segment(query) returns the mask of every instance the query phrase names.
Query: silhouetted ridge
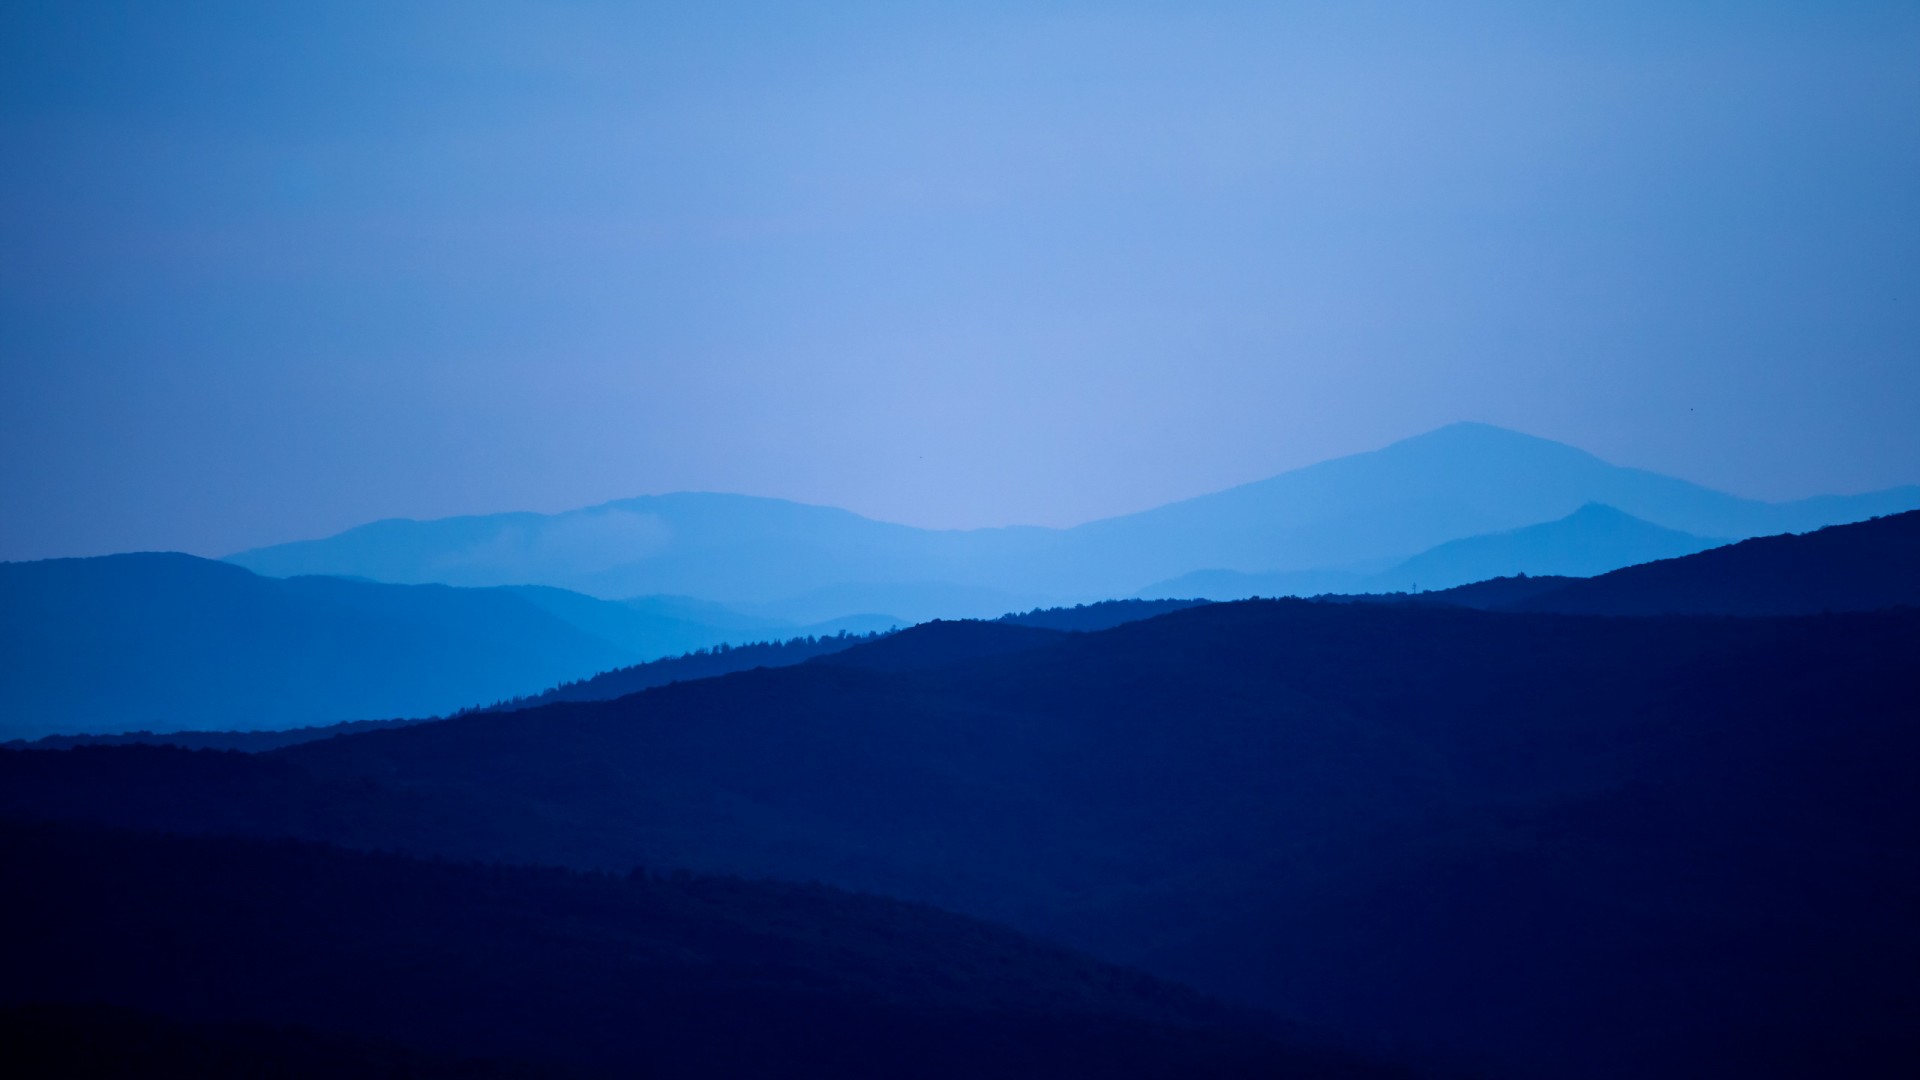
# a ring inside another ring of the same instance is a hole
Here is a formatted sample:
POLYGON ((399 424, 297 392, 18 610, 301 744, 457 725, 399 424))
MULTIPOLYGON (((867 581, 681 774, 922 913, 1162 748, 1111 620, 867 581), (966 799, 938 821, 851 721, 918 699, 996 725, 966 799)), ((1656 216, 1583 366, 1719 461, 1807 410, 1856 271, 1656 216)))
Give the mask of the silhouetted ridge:
POLYGON ((950 621, 934 620, 830 656, 820 663, 874 670, 899 671, 948 666, 964 662, 1047 648, 1066 639, 1068 632, 1006 622, 950 621))
POLYGON ((1739 615, 1774 615, 1837 611, 1864 611, 1901 605, 1920 606, 1920 510, 1833 527, 1806 534, 1763 537, 1679 558, 1630 567, 1516 602, 1515 608, 1572 613, 1634 615, 1689 613, 1739 615))
POLYGON ((757 642, 739 645, 721 645, 673 657, 604 672, 533 695, 495 704, 479 711, 515 711, 559 702, 607 700, 680 681, 709 678, 734 672, 788 666, 866 644, 887 636, 882 633, 797 637, 782 641, 757 642))
MULTIPOLYGON (((527 696, 517 697, 470 711, 512 711, 561 702, 607 700, 680 681, 713 677, 739 671, 789 666, 877 640, 883 633, 852 634, 844 632, 832 635, 796 637, 785 640, 714 646, 677 656, 619 668, 527 696)), ((137 731, 106 734, 66 734, 0 743, 11 748, 55 749, 86 745, 163 744, 198 749, 264 751, 340 735, 425 722, 434 717, 358 721, 267 731, 137 731)), ((1112 601, 1072 608, 1041 609, 1004 616, 997 622, 1064 630, 1103 629, 1195 605, 1199 601, 1112 601)))
POLYGON ((1200 605, 1209 601, 1182 598, 1178 599, 1124 599, 1103 601, 1071 607, 1037 608, 1027 612, 1004 615, 995 621, 1052 630, 1083 632, 1098 631, 1200 605))
POLYGON ((903 636, 912 662, 875 668, 826 661, 676 684, 614 701, 565 704, 352 735, 257 756, 104 747, 0 754, 0 811, 212 831, 287 834, 428 853, 618 869, 633 863, 822 882, 959 909, 1319 1025, 1492 1077, 1907 1076, 1920 1059, 1908 1027, 1920 959, 1920 803, 1907 774, 1920 749, 1911 703, 1920 697, 1920 611, 1769 619, 1580 617, 1479 612, 1437 604, 1263 602, 1206 605, 1093 633, 1027 638, 1040 647, 979 653, 978 642, 1019 627, 954 623, 903 636), (942 639, 974 652, 939 660, 942 639))

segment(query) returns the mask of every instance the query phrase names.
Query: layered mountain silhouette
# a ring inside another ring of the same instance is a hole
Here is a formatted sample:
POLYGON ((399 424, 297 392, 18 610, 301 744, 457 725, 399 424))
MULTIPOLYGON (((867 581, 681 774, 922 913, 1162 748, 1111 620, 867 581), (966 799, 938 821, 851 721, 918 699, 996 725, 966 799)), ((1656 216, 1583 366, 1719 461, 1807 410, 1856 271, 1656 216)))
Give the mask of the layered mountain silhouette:
POLYGON ((1757 538, 1679 558, 1650 562, 1579 581, 1553 577, 1496 579, 1430 594, 1423 599, 1491 610, 1548 611, 1582 614, 1643 615, 1677 614, 1776 615, 1875 610, 1895 606, 1920 606, 1920 512, 1910 512, 1801 534, 1757 538))
POLYGON ((482 589, 394 585, 326 577, 265 578, 233 565, 179 554, 157 553, 0 564, 0 738, 32 737, 57 732, 165 731, 186 728, 281 728, 363 718, 431 716, 528 694, 626 664, 733 640, 787 636, 799 629, 688 600, 660 597, 618 604, 542 586, 482 589))
POLYGON ((615 871, 635 864, 821 882, 954 908, 1433 1062, 1490 1076, 1907 1075, 1920 1050, 1908 1020, 1920 1003, 1919 806, 1905 769, 1920 747, 1911 708, 1920 692, 1920 611, 1778 618, 1607 617, 1481 612, 1435 604, 1278 601, 1205 605, 1088 634, 1003 624, 935 623, 799 665, 664 686, 621 699, 488 714, 330 739, 258 756, 123 746, 0 754, 0 812, 201 832, 296 836, 366 848, 615 871))
MULTIPOLYGON (((844 632, 733 646, 722 644, 681 655, 605 671, 587 678, 558 685, 541 692, 500 701, 485 707, 485 711, 513 711, 561 702, 609 700, 659 686, 742 671, 789 666, 855 647, 879 637, 879 631, 853 635, 844 632)), ((404 726, 432 718, 421 716, 261 730, 204 730, 96 732, 67 733, 14 741, 16 746, 53 749, 84 745, 163 744, 193 748, 260 751, 380 728, 404 726)), ((1205 601, 1179 600, 1119 600, 1067 608, 1041 609, 1001 616, 1000 623, 1074 631, 1100 630, 1194 606, 1205 601)))
POLYGON ((1446 542, 1383 571, 1369 573, 1332 571, 1254 574, 1215 570, 1198 572, 1157 584, 1142 592, 1147 596, 1191 596, 1219 600, 1331 593, 1388 593, 1443 589, 1505 576, 1589 577, 1630 565, 1686 555, 1720 545, 1720 541, 1663 528, 1596 502, 1554 522, 1446 542))
MULTIPOLYGON (((1337 459, 1215 494, 1070 529, 1012 528, 938 532, 873 521, 844 511, 744 496, 696 494, 649 496, 556 515, 520 514, 374 523, 331 537, 238 553, 231 560, 267 575, 340 574, 401 583, 437 582, 461 585, 548 584, 608 598, 677 593, 812 620, 880 611, 913 621, 1123 596, 1198 570, 1262 573, 1339 570, 1374 573, 1449 541, 1558 521, 1595 502, 1675 533, 1732 539, 1806 529, 1920 507, 1920 487, 1778 504, 1743 499, 1644 471, 1613 466, 1572 447, 1481 424, 1456 424, 1373 452, 1337 459)), ((1510 573, 1524 569, 1487 564, 1487 570, 1510 573)))
POLYGON ((1470 424, 1187 504, 1077 529, 923 533, 814 507, 681 495, 567 516, 388 524, 272 557, 354 558, 468 581, 464 587, 265 575, 169 554, 0 565, 0 627, 9 714, 124 727, 191 726, 206 703, 278 724, 415 712, 251 741, 231 730, 181 742, 0 750, 0 917, 18 929, 0 972, 0 1033, 26 1023, 51 1072, 266 1071, 303 1061, 312 1075, 1377 1076, 1387 1070, 1322 1046, 1360 1046, 1438 1077, 1911 1077, 1920 1063, 1920 797, 1908 774, 1920 751, 1920 514, 1910 492, 1779 505, 1746 502, 1470 424), (1419 582, 1422 590, 1229 603, 1136 599, 729 648, 618 668, 664 624, 743 635, 760 621, 886 598, 940 605, 1173 580, 1206 567, 1223 580, 1419 582), (564 565, 577 581, 487 584, 564 565), (1707 537, 1787 530, 1697 552, 1707 537), (433 692, 453 705, 370 706, 433 692), (565 591, 592 580, 623 601, 565 591), (1491 568, 1527 571, 1446 589, 1491 568))

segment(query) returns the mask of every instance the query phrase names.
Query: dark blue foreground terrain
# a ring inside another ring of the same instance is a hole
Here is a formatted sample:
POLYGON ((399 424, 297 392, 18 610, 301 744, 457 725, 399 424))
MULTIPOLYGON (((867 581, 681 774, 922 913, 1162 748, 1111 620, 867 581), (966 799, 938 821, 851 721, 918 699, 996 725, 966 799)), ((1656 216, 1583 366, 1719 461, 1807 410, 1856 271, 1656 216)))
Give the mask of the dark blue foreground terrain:
POLYGON ((1437 603, 1215 603, 1082 634, 1013 623, 934 623, 791 666, 678 683, 611 700, 576 702, 351 734, 258 754, 130 745, 0 753, 0 811, 17 822, 65 820, 202 835, 201 841, 18 823, 7 834, 8 920, 48 944, 10 968, 4 997, 15 1002, 103 1000, 193 1022, 268 1021, 420 1045, 434 1053, 746 1076, 929 1074, 944 1060, 956 1075, 1366 1075, 1371 1066, 1310 1047, 1341 1045, 1429 1073, 1496 1077, 1911 1076, 1920 1059, 1920 807, 1910 770, 1920 754, 1920 616, 1891 577, 1881 606, 1858 569, 1900 559, 1910 515, 1620 571, 1641 604, 1701 606, 1740 571, 1772 580, 1775 615, 1602 615, 1476 610, 1437 603), (563 866, 613 876, 456 866, 225 837, 279 838, 474 862, 563 866), (665 1041, 658 1058, 592 1043, 637 1017, 670 1016, 634 1045, 665 1041), (849 894, 895 896, 1013 928, 849 894), (738 878, 822 882, 831 890, 744 883, 738 878), (1226 1007, 1103 961, 1197 988, 1226 1007), (729 878, 658 881, 678 869, 729 878))

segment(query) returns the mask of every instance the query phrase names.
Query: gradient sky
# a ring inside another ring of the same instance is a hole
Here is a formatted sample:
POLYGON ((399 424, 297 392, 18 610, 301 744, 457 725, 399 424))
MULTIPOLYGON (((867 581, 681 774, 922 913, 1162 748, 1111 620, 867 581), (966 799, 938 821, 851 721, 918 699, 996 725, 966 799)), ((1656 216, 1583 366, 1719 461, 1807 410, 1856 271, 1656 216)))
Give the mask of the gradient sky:
POLYGON ((1754 497, 1779 498, 1920 482, 1920 3, 1218 4, 348 4, 10 4, 0 26, 0 559, 171 547, 206 554, 331 532, 378 517, 565 508, 636 494, 698 488, 784 496, 922 525, 1069 524, 1228 486, 1466 418, 1501 424, 1754 497))

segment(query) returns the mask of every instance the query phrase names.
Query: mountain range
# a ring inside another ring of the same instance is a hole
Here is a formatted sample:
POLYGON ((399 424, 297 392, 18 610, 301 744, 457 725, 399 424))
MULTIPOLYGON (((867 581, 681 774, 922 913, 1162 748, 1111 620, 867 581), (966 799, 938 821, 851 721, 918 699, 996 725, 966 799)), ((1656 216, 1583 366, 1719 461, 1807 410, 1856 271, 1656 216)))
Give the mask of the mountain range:
MULTIPOLYGON (((1775 504, 1744 499, 1641 470, 1619 467, 1562 444, 1480 424, 1465 423, 1213 494, 1067 529, 1024 527, 941 531, 873 521, 846 511, 746 496, 690 493, 636 498, 554 515, 519 513, 420 521, 384 520, 326 538, 240 552, 229 560, 268 576, 332 573, 392 582, 467 585, 546 584, 606 598, 675 593, 808 622, 876 612, 905 621, 994 615, 1004 611, 1135 595, 1169 595, 1160 583, 1202 570, 1254 574, 1336 572, 1311 591, 1338 591, 1356 575, 1378 574, 1442 544, 1560 521, 1595 503, 1644 522, 1648 529, 1619 529, 1616 549, 1595 522, 1572 522, 1603 548, 1569 564, 1609 568, 1628 564, 1656 529, 1668 531, 1654 549, 1675 554, 1688 544, 1804 530, 1920 507, 1920 486, 1775 504)), ((1502 569, 1491 559, 1457 573, 1502 569)))
MULTIPOLYGON (((663 685, 613 700, 562 703, 339 736, 257 755, 124 745, 0 753, 0 817, 76 820, 185 833, 285 837, 422 856, 627 873, 632 866, 814 882, 951 909, 1292 1019, 1422 1068, 1487 1077, 1906 1076, 1920 1054, 1909 1020, 1920 1003, 1920 834, 1908 764, 1920 750, 1911 704, 1920 696, 1920 611, 1909 607, 1918 513, 1705 552, 1548 589, 1634 586, 1637 611, 1717 611, 1752 583, 1785 582, 1763 617, 1479 611, 1421 597, 1204 604, 1077 634, 1028 623, 935 622, 791 665, 663 685)), ((99 963, 93 986, 168 967, 99 963)), ((71 859, 97 877, 131 858, 94 858, 83 845, 71 859)), ((143 896, 135 881, 53 896, 143 896)), ((349 1008, 352 981, 308 1007, 349 1008)), ((45 861, 17 861, 20 880, 47 880, 45 861)), ((498 907, 498 926, 545 925, 498 907)), ((567 934, 600 933, 571 913, 567 934)), ((462 891, 503 898, 505 883, 462 891)))
POLYGON ((1766 616, 1874 610, 1895 606, 1920 607, 1920 512, 1908 512, 1801 534, 1756 538, 1680 558, 1647 562, 1585 579, 1536 579, 1525 583, 1494 580, 1433 594, 1427 599, 1489 609, 1611 615, 1709 614, 1743 616, 1766 616))
POLYGON ((57 733, 210 728, 285 728, 355 719, 432 716, 530 694, 632 663, 724 643, 872 627, 878 620, 851 620, 811 628, 747 616, 686 598, 656 597, 614 603, 539 585, 464 590, 441 585, 396 585, 331 577, 265 578, 237 566, 173 552, 0 564, 0 739, 57 733))

